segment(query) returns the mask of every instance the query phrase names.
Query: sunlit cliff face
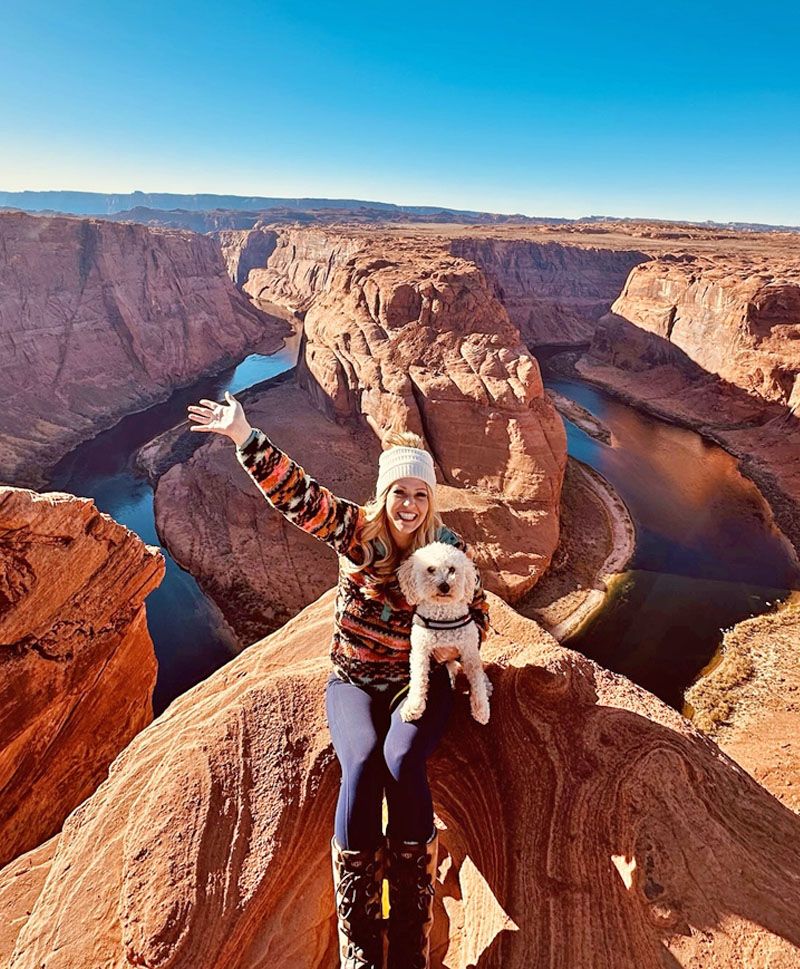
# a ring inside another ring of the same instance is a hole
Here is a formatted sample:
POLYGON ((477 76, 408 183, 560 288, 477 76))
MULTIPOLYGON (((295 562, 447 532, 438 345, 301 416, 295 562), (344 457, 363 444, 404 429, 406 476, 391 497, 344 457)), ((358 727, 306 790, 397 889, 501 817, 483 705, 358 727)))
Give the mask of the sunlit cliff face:
POLYGON ((393 537, 400 547, 405 547, 411 540, 412 535, 425 519, 428 511, 430 501, 427 486, 423 480, 415 477, 407 477, 396 480, 389 488, 386 499, 386 512, 388 524, 393 537))

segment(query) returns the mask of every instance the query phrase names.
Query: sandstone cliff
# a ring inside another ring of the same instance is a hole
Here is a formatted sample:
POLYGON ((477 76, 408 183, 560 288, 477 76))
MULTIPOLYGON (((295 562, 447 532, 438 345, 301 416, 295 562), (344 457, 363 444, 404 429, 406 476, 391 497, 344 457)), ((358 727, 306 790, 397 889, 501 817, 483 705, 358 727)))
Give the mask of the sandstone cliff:
POLYGON ((768 265, 756 255, 703 258, 687 255, 658 259, 635 268, 621 296, 598 325, 590 349, 575 365, 579 373, 643 408, 694 427, 741 459, 743 471, 755 480, 773 507, 779 525, 800 550, 800 424, 798 418, 800 359, 800 239, 791 249, 774 253, 768 265))
MULTIPOLYGON (((800 958, 800 821, 680 716, 631 683, 556 645, 541 629, 490 595, 492 631, 484 649, 494 687, 492 721, 483 729, 469 719, 466 697, 459 697, 449 733, 429 764, 441 839, 431 967, 646 969, 757 966, 790 969, 800 958)), ((271 637, 255 645, 176 701, 118 756, 105 783, 68 818, 53 850, 35 859, 22 858, 0 873, 1 920, 18 927, 7 969, 146 966, 194 969, 322 967, 336 962, 329 843, 339 772, 324 723, 323 687, 329 664, 321 647, 331 629, 332 590, 271 637), (19 893, 9 890, 14 878, 22 879, 19 893)))
POLYGON ((590 341, 598 319, 606 313, 619 294, 632 268, 651 257, 636 248, 617 250, 549 242, 501 239, 459 238, 452 241, 451 250, 455 255, 474 261, 494 284, 511 320, 518 328, 526 344, 580 344, 590 341))
POLYGON ((274 351, 290 328, 255 309, 231 284, 214 240, 188 232, 65 217, 35 217, 14 212, 0 214, 0 386, 6 388, 0 420, 0 481, 42 487, 52 466, 69 449, 125 415, 167 397, 172 389, 238 361, 249 349, 261 345, 266 353, 274 351))
MULTIPOLYGON (((412 239, 398 241, 338 231, 281 229, 266 270, 251 270, 245 289, 255 297, 303 312, 306 320, 297 377, 306 397, 282 382, 241 398, 249 418, 311 474, 337 494, 364 503, 374 490, 380 435, 391 427, 410 428, 425 437, 437 464, 440 503, 447 521, 474 544, 486 587, 514 601, 533 586, 546 569, 558 541, 560 495, 566 459, 566 443, 562 420, 544 394, 538 368, 481 271, 472 263, 451 256, 446 247, 412 239)), ((178 562, 196 576, 245 643, 279 625, 337 581, 336 557, 272 511, 235 461, 229 442, 211 442, 159 478, 154 506, 159 534, 178 562)), ((148 454, 148 467, 162 466, 158 454, 148 454)))
POLYGON ((276 246, 278 237, 273 229, 258 225, 246 230, 223 230, 216 233, 216 237, 220 246, 229 276, 240 289, 246 281, 252 269, 261 269, 266 266, 269 259, 276 246))
POLYGON ((663 257, 635 267, 612 308, 613 316, 603 322, 608 331, 598 335, 591 353, 615 364, 618 360, 631 369, 647 369, 651 364, 671 363, 678 367, 693 364, 707 374, 714 374, 750 395, 795 409, 800 403, 800 268, 792 263, 755 265, 752 260, 712 259, 686 255, 672 258, 663 257), (631 340, 639 338, 640 353, 630 353, 631 340), (648 343, 644 333, 658 338, 648 343))
POLYGON ((152 697, 157 665, 147 628, 144 599, 164 576, 164 560, 158 551, 96 509, 92 501, 58 493, 39 494, 21 489, 0 488, 0 862, 4 863, 58 831, 66 815, 96 789, 116 755, 153 718, 152 697))

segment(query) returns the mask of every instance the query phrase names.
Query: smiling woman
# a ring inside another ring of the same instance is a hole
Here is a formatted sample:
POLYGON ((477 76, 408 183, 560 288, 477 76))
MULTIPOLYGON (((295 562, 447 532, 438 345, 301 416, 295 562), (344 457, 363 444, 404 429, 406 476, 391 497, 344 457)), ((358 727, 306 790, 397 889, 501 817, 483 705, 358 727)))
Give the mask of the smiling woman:
MULTIPOLYGON (((326 687, 326 713, 342 774, 331 848, 342 967, 382 967, 381 888, 384 867, 389 885, 389 966, 422 969, 427 966, 438 839, 426 765, 448 724, 455 695, 444 662, 459 655, 455 647, 443 645, 431 666, 427 707, 418 720, 403 722, 397 702, 410 683, 410 635, 414 611, 401 592, 396 570, 414 551, 438 540, 468 551, 465 541, 442 522, 436 507, 436 479, 433 459, 419 436, 407 432, 388 434, 379 461, 375 496, 363 506, 332 494, 272 442, 262 430, 250 427, 240 403, 227 392, 224 405, 205 399, 188 408, 193 431, 209 431, 228 436, 235 443, 238 460, 273 507, 297 527, 333 548, 339 556, 339 576, 331 651, 332 668, 326 687), (382 832, 382 803, 385 792, 389 817, 386 837, 382 832)), ((469 612, 482 642, 489 626, 486 599, 477 568, 469 612)))

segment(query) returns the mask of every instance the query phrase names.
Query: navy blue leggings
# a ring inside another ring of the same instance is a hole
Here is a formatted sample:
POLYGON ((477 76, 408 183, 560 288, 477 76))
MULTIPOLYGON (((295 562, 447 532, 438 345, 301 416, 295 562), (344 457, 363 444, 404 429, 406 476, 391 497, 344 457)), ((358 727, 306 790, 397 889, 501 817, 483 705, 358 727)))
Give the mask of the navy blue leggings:
POLYGON ((349 851, 376 847, 382 836, 382 800, 385 789, 388 809, 387 834, 394 838, 418 842, 426 841, 433 831, 433 805, 427 777, 426 761, 444 734, 453 704, 453 692, 445 665, 434 665, 431 670, 426 710, 418 720, 406 724, 400 717, 400 701, 392 713, 389 708, 396 690, 382 691, 345 682, 331 672, 326 687, 326 709, 331 737, 341 768, 341 783, 336 811, 334 833, 341 846, 349 851))

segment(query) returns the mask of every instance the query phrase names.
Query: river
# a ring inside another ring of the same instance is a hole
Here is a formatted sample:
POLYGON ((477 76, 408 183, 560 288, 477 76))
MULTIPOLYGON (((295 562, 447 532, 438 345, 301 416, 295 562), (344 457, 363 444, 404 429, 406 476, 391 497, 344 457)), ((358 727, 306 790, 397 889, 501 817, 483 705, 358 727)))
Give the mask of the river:
POLYGON ((647 416, 583 381, 545 376, 545 386, 584 406, 612 432, 611 444, 604 444, 566 420, 569 453, 597 470, 612 484, 631 512, 637 531, 636 549, 628 571, 615 583, 601 611, 564 643, 612 670, 621 673, 678 709, 683 709, 683 692, 712 657, 722 639, 722 631, 745 618, 767 611, 792 590, 800 588, 800 576, 787 541, 773 524, 770 509, 754 484, 739 471, 735 458, 693 431, 647 416))
MULTIPOLYGON (((134 469, 133 459, 139 447, 186 419, 186 406, 204 397, 221 401, 226 390, 234 394, 288 370, 296 364, 301 331, 286 339, 284 348, 271 355, 251 354, 233 367, 174 392, 167 401, 128 416, 114 426, 68 453, 55 468, 46 489, 94 498, 97 507, 139 535, 148 544, 161 545, 155 526, 152 485, 134 469)), ((162 546, 167 568, 163 583, 147 597, 147 621, 159 666, 153 700, 155 717, 159 715, 173 699, 204 679, 238 653, 238 642, 216 606, 203 594, 193 576, 181 568, 162 546)))

